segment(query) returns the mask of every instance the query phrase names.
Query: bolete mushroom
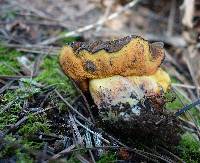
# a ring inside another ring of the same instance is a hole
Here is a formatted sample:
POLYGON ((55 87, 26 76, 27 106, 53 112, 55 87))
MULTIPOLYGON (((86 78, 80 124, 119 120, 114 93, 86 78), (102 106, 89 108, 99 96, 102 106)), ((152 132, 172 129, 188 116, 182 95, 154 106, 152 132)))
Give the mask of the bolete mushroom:
POLYGON ((129 103, 130 107, 137 104, 144 96, 149 96, 153 94, 159 94, 166 91, 170 84, 170 79, 167 73, 159 67, 164 59, 164 52, 163 43, 158 42, 150 43, 141 37, 132 35, 117 40, 107 41, 97 41, 89 43, 83 42, 75 42, 63 47, 59 58, 60 64, 65 74, 67 75, 77 82, 83 91, 88 91, 88 86, 92 97, 96 105, 101 108, 103 103, 106 108, 110 103, 112 107, 118 103, 129 103))

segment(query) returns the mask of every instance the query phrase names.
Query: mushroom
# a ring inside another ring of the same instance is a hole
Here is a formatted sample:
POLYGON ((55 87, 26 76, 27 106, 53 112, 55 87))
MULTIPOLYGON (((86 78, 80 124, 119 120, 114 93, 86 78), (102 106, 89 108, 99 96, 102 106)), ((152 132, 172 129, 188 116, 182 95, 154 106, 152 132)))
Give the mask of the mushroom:
POLYGON ((132 108, 138 105, 139 102, 145 97, 162 94, 164 92, 166 92, 170 85, 170 79, 168 74, 159 67, 164 59, 164 52, 163 43, 159 42, 151 43, 141 37, 132 35, 117 40, 107 41, 97 41, 89 43, 85 42, 74 42, 62 48, 59 60, 64 73, 76 81, 84 92, 89 90, 94 102, 100 110, 103 108, 114 107, 128 104, 132 108))

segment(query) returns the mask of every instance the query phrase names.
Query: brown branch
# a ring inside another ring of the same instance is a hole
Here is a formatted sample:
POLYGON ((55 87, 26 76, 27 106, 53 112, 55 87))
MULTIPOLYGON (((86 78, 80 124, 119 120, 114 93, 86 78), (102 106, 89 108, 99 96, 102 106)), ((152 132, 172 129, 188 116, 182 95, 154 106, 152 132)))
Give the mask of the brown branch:
POLYGON ((56 90, 54 90, 59 97, 67 106, 70 110, 78 115, 84 120, 90 124, 92 125, 94 124, 90 121, 79 112, 74 108, 73 107, 70 103, 66 101, 60 93, 55 89, 56 90))

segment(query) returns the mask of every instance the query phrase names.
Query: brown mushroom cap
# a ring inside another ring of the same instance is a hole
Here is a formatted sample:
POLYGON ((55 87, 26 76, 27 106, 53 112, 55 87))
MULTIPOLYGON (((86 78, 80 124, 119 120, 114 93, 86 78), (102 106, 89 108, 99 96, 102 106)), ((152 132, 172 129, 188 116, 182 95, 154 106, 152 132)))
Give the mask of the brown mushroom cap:
MULTIPOLYGON (((150 75, 156 72, 156 71, 162 62, 164 58, 164 51, 163 47, 159 44, 154 43, 152 44, 140 37, 136 36, 128 36, 117 40, 102 42, 104 41, 98 41, 91 43, 79 42, 73 43, 64 47, 61 51, 59 59, 62 68, 65 74, 69 76, 73 79, 78 82, 83 82, 89 79, 95 79, 109 77, 114 75, 129 76, 134 76, 150 75)), ((85 87, 89 84, 87 83, 85 87)))

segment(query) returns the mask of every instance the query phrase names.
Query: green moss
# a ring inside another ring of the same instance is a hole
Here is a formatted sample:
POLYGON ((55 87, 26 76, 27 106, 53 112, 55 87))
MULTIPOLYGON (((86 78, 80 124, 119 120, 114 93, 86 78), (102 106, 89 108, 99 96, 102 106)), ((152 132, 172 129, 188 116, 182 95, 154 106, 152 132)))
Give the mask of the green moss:
POLYGON ((170 76, 171 82, 172 83, 180 83, 180 81, 175 77, 177 76, 170 76))
MULTIPOLYGON (((57 40, 57 44, 61 45, 62 46, 66 44, 67 43, 69 43, 80 40, 80 37, 66 37, 62 39, 61 38, 58 42, 57 40)), ((60 36, 61 35, 65 35, 69 32, 61 32, 60 36)))
POLYGON ((47 123, 47 119, 43 118, 45 117, 39 118, 36 116, 31 116, 34 118, 29 118, 27 122, 26 121, 26 125, 23 125, 18 131, 18 133, 26 137, 30 137, 35 134, 40 132, 44 133, 48 133, 50 132, 49 125, 47 123))
POLYGON ((80 161, 76 158, 74 154, 70 157, 71 158, 66 161, 68 163, 80 163, 80 161))
POLYGON ((174 92, 170 91, 166 93, 165 96, 165 97, 168 102, 166 103, 166 107, 168 110, 172 110, 173 111, 179 109, 183 107, 183 105, 180 100, 180 98, 183 102, 184 103, 188 103, 188 100, 183 97, 180 93, 177 93, 179 97, 179 99, 177 96, 174 92))
POLYGON ((5 11, 1 13, 0 16, 1 20, 5 20, 3 19, 10 20, 14 20, 16 18, 17 14, 16 12, 18 11, 7 10, 3 10, 5 11))
POLYGON ((20 163, 33 163, 34 162, 32 158, 26 153, 23 153, 19 150, 18 149, 16 153, 17 161, 15 162, 20 163))
MULTIPOLYGON (((170 101, 166 103, 166 109, 171 110, 169 111, 173 111, 175 112, 184 107, 184 105, 190 104, 192 102, 190 101, 183 96, 183 94, 177 91, 176 90, 176 94, 174 91, 170 91, 165 94, 166 101, 170 101)), ((192 116, 196 119, 200 126, 200 117, 199 113, 196 108, 191 108, 190 111, 189 111, 192 116)), ((175 77, 171 77, 172 83, 180 83, 178 79, 175 77)), ((188 120, 191 120, 191 117, 185 114, 182 114, 184 115, 180 115, 184 118, 188 120)))
POLYGON ((73 86, 69 79, 69 78, 62 74, 58 61, 58 58, 55 56, 50 56, 46 58, 45 57, 43 64, 41 66, 42 70, 40 74, 36 77, 36 80, 41 83, 48 85, 53 85, 60 90, 72 95, 75 93, 74 87, 73 86))
POLYGON ((34 118, 30 118, 23 127, 20 128, 17 132, 19 136, 17 138, 13 135, 12 134, 6 135, 5 139, 6 143, 2 144, 2 147, 0 153, 0 158, 9 158, 13 156, 14 156, 17 158, 17 162, 33 162, 33 161, 32 157, 28 151, 33 151, 40 150, 43 148, 44 144, 43 142, 38 142, 31 139, 31 134, 35 134, 35 133, 40 131, 46 133, 50 132, 49 131, 49 129, 46 124, 42 124, 45 122, 43 120, 43 122, 36 117, 34 118), (34 121, 32 120, 35 119, 34 121))
MULTIPOLYGON (((178 110, 183 108, 185 104, 186 105, 192 103, 182 95, 181 94, 177 92, 176 94, 173 92, 171 91, 165 94, 166 101, 170 101, 166 103, 166 109, 167 109, 174 112, 178 111, 178 110), (178 98, 177 96, 178 94, 178 98), (183 101, 183 105, 182 103, 183 101)), ((181 115, 181 117, 187 120, 192 121, 193 121, 193 120, 194 118, 199 125, 200 125, 200 116, 199 112, 196 108, 192 108, 189 110, 190 114, 190 115, 186 113, 185 115, 185 113, 181 115), (191 115, 190 117, 191 114, 193 118, 193 119, 191 119, 191 115)))
POLYGON ((2 99, 4 101, 3 104, 0 105, 1 108, 0 113, 0 130, 6 129, 8 125, 10 125, 16 123, 19 117, 18 113, 22 110, 21 109, 20 102, 19 103, 16 99, 16 96, 11 94, 13 93, 10 91, 8 91, 2 99), (1 110, 5 110, 6 111, 3 111, 1 110), (4 108, 8 107, 7 108, 7 109, 4 108), (10 102, 10 106, 9 104, 10 102))
POLYGON ((178 148, 180 152, 180 154, 183 160, 189 163, 196 163, 200 162, 200 143, 196 138, 195 140, 194 136, 188 133, 184 133, 186 134, 182 135, 182 138, 178 147, 178 148))
POLYGON ((27 141, 17 139, 10 134, 5 137, 5 142, 2 144, 1 148, 2 146, 0 153, 0 158, 4 159, 9 158, 13 156, 15 156, 17 162, 21 163, 22 162, 32 163, 33 161, 33 160, 27 151, 30 150, 32 150, 33 144, 32 144, 29 142, 28 144, 27 141), (22 145, 26 144, 25 145, 25 146, 22 145))
MULTIPOLYGON (((176 93, 172 91, 167 91, 169 92, 165 93, 165 97, 167 101, 170 101, 166 103, 166 107, 168 110, 175 111, 178 109, 182 108, 183 106, 183 105, 180 100, 180 98, 183 102, 184 103, 188 103, 189 101, 179 93, 177 91, 176 93)), ((172 84, 173 83, 180 83, 178 79, 176 77, 172 76, 170 76, 172 84)))
POLYGON ((18 116, 11 113, 7 113, 9 114, 2 114, 0 120, 0 130, 6 129, 8 126, 9 125, 13 124, 17 122, 18 116))
POLYGON ((9 135, 7 137, 6 135, 5 141, 7 142, 2 143, 2 146, 0 152, 0 158, 5 158, 11 156, 15 154, 18 147, 18 146, 15 141, 16 141, 16 139, 9 135))
POLYGON ((3 47, 0 44, 0 75, 13 75, 16 73, 10 68, 8 67, 11 67, 17 71, 21 70, 20 69, 20 67, 17 61, 17 57, 21 56, 21 53, 15 50, 8 49, 3 47))
POLYGON ((44 144, 45 143, 39 142, 38 142, 25 138, 21 138, 19 142, 22 146, 23 145, 24 148, 28 150, 41 150, 43 148, 44 144))
POLYGON ((111 162, 115 162, 116 160, 116 156, 113 152, 109 152, 101 156, 99 160, 96 162, 99 163, 111 162))
POLYGON ((2 103, 0 105, 1 108, 0 113, 0 130, 6 129, 7 127, 7 125, 11 125, 16 123, 20 118, 20 114, 19 113, 21 112, 24 101, 24 100, 28 100, 32 98, 34 95, 35 94, 40 92, 41 90, 33 85, 30 81, 26 79, 22 79, 21 81, 22 81, 21 87, 20 87, 14 91, 8 90, 3 96, 1 100, 2 103))
MULTIPOLYGON (((6 107, 7 107, 8 103, 11 103, 7 110, 2 111, 0 114, 0 130, 7 130, 9 124, 10 125, 14 124, 17 122, 22 119, 22 108, 25 100, 32 102, 31 101, 35 95, 36 94, 41 92, 41 89, 37 88, 36 85, 37 85, 36 81, 27 79, 21 79, 21 87, 20 87, 14 91, 10 90, 5 93, 2 97, 1 102, 2 100, 1 107, 2 109, 6 107)), ((30 117, 23 124, 19 126, 17 131, 15 132, 20 136, 17 142, 21 144, 27 149, 32 149, 36 150, 41 148, 43 144, 42 142, 35 142, 31 139, 30 138, 39 132, 48 133, 50 132, 49 125, 47 124, 47 120, 45 116, 46 115, 34 115, 33 116, 31 112, 30 113, 26 115, 30 117)), ((6 145, 1 155, 5 157, 11 155, 17 155, 17 158, 20 158, 20 163, 22 159, 23 160, 26 161, 29 157, 26 153, 19 151, 19 147, 16 147, 16 150, 12 149, 16 146, 12 146, 8 145, 6 145), (10 154, 9 151, 13 151, 10 154)), ((10 139, 11 137, 15 139, 11 134, 10 139)), ((11 141, 15 141, 14 142, 17 140, 8 140, 11 141)))
MULTIPOLYGON (((22 124, 18 127, 15 133, 19 136, 17 140, 13 135, 6 136, 10 143, 6 144, 3 149, 0 153, 0 157, 5 158, 10 156, 14 156, 18 158, 17 162, 33 162, 32 157, 26 151, 22 151, 16 143, 20 144, 27 150, 41 150, 43 147, 43 142, 34 141, 34 137, 38 132, 46 133, 50 133, 50 128, 47 117, 43 114, 37 115, 33 115, 32 112, 23 112, 23 106, 25 100, 30 103, 34 102, 35 98, 39 94, 43 94, 44 89, 37 86, 41 84, 41 83, 47 86, 52 85, 61 91, 69 95, 73 95, 75 91, 70 81, 66 76, 61 74, 57 56, 48 56, 43 60, 39 74, 36 78, 32 79, 23 78, 19 80, 20 84, 20 87, 14 90, 7 90, 1 95, 0 102, 0 131, 6 131, 10 125, 17 123, 22 118, 24 113, 28 116, 28 119, 22 124)), ((14 50, 11 50, 0 46, 0 75, 16 75, 12 68, 16 70, 16 71, 20 71, 20 65, 18 64, 17 57, 21 56, 22 54, 14 50)), ((64 104, 60 101, 58 102, 60 106, 64 104)))

